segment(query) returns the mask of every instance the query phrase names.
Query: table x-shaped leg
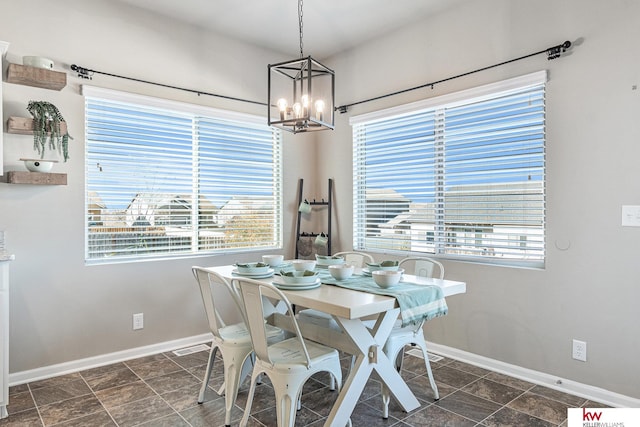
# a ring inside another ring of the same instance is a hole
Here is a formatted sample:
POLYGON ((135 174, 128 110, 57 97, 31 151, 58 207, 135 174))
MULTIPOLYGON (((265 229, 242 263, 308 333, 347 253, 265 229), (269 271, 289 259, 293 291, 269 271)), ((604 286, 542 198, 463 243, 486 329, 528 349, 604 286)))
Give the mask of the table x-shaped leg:
POLYGON ((380 314, 373 331, 368 329, 360 319, 347 319, 336 317, 337 321, 351 340, 357 351, 355 355, 356 359, 324 426, 344 427, 348 420, 371 374, 375 370, 378 374, 382 382, 386 385, 405 411, 408 412, 418 408, 420 404, 395 368, 393 363, 382 350, 387 339, 399 314, 399 309, 394 309, 380 314))

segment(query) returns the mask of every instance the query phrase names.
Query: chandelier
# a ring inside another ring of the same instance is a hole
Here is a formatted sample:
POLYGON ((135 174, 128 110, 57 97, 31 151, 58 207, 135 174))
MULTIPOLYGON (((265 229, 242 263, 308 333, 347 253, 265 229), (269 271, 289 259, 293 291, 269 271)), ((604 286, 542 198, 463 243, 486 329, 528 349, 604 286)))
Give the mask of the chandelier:
POLYGON ((268 124, 293 133, 330 129, 334 129, 334 96, 335 88, 334 71, 323 65, 310 56, 304 57, 303 50, 303 39, 302 0, 298 0, 298 10, 300 55, 299 59, 268 65, 268 124))

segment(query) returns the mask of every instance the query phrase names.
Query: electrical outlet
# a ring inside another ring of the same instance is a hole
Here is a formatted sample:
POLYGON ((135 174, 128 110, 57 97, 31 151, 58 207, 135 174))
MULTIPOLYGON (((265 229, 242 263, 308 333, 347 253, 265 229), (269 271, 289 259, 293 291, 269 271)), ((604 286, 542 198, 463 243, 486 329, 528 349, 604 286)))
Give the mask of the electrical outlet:
POLYGON ((144 325, 144 320, 143 313, 136 313, 138 314, 133 314, 133 330, 136 330, 143 329, 144 325))
POLYGON ((573 359, 586 362, 587 360, 587 344, 586 342, 573 339, 573 350, 572 355, 573 359))

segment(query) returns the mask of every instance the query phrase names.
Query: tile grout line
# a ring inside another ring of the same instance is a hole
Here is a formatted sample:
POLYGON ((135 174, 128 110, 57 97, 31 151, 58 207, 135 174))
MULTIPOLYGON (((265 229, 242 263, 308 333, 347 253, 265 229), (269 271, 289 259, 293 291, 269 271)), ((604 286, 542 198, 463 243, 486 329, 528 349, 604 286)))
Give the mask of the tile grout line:
POLYGON ((35 398, 31 389, 30 383, 27 383, 28 390, 30 394, 34 404, 34 408, 35 408, 38 415, 38 417, 43 427, 45 426, 45 424, 41 414, 39 406, 36 401, 35 398))
MULTIPOLYGON (((135 370, 125 362, 123 362, 128 369, 144 384, 173 411, 173 413, 178 415, 182 419, 190 426, 192 426, 192 424, 186 420, 183 416, 152 387, 147 381, 137 374, 135 370)), ((167 359, 173 363, 181 370, 197 378, 197 377, 190 372, 181 365, 176 362, 171 358, 167 356, 163 353, 160 353, 167 359)), ((154 418, 149 420, 146 420, 138 424, 144 424, 152 421, 156 421, 170 415, 172 415, 168 414, 161 417, 154 418)), ((120 407, 134 402, 129 402, 122 405, 115 406, 120 407)), ((145 365, 151 364, 155 362, 150 362, 142 364, 145 365)), ((112 418, 110 411, 106 410, 112 418)), ((115 425, 119 425, 117 421, 115 425)), ((145 399, 140 399, 135 402, 145 399)), ((178 370, 174 372, 180 372, 178 370)), ((156 376, 151 378, 157 378, 156 376)), ((159 375, 159 377, 163 375, 159 375)))
POLYGON ((107 414, 112 421, 113 421, 116 426, 120 426, 119 425, 112 415, 108 410, 102 401, 96 394, 94 389, 90 385, 87 381, 85 377, 79 372, 80 376, 96 399, 97 399, 101 406, 107 414))

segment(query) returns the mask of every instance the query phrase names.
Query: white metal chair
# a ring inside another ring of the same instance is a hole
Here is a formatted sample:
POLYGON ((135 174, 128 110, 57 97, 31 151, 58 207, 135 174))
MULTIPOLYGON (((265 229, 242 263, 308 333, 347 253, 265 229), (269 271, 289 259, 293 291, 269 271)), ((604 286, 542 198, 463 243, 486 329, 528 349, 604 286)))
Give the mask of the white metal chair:
POLYGON ((365 263, 374 263, 374 259, 371 255, 364 253, 360 252, 348 251, 343 252, 339 252, 334 254, 334 256, 342 256, 345 258, 345 262, 359 268, 365 267, 365 263))
POLYGON ((409 257, 402 259, 399 263, 399 267, 405 266, 403 268, 407 269, 407 264, 414 264, 413 274, 417 276, 428 277, 436 277, 442 279, 444 278, 444 266, 438 261, 432 258, 426 257, 409 257), (434 275, 434 271, 437 268, 438 275, 434 275))
MULTIPOLYGON (((205 394, 211 375, 217 351, 221 353, 224 369, 224 383, 217 392, 220 396, 224 391, 225 399, 225 425, 229 426, 231 422, 231 411, 236 399, 239 387, 243 380, 250 372, 253 362, 252 352, 253 348, 248 329, 245 325, 243 308, 237 292, 226 279, 217 273, 206 268, 195 266, 191 269, 199 285, 210 330, 213 335, 211 350, 201 389, 198 398, 198 403, 203 403, 205 394)), ((269 339, 280 339, 284 335, 281 329, 269 326, 267 332, 269 339)))
POLYGON ((243 299, 249 329, 255 353, 255 360, 246 407, 240 426, 246 426, 249 418, 258 375, 265 374, 270 378, 275 392, 278 427, 294 427, 296 412, 304 383, 315 373, 325 371, 331 373, 340 388, 342 377, 338 350, 303 339, 293 312, 292 307, 285 295, 272 284, 244 278, 236 280, 243 299), (294 336, 288 339, 271 344, 268 343, 264 319, 263 295, 278 300, 286 307, 294 336))
MULTIPOLYGON (((439 393, 433 375, 428 357, 426 342, 423 329, 424 321, 403 327, 401 325, 401 321, 397 321, 391 333, 384 346, 383 351, 391 360, 395 360, 396 369, 400 371, 402 367, 405 345, 415 345, 421 349, 424 359, 426 369, 435 400, 439 400, 439 393)), ((433 277, 434 270, 437 266, 438 272, 438 278, 444 279, 444 266, 438 261, 434 259, 426 257, 409 257, 399 261, 399 267, 414 264, 414 274, 418 276, 429 277, 433 277)), ((388 419, 388 407, 390 399, 390 395, 389 390, 383 387, 382 393, 383 401, 383 417, 388 419)))

